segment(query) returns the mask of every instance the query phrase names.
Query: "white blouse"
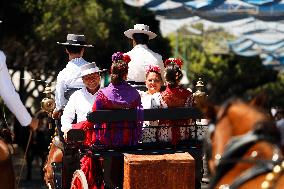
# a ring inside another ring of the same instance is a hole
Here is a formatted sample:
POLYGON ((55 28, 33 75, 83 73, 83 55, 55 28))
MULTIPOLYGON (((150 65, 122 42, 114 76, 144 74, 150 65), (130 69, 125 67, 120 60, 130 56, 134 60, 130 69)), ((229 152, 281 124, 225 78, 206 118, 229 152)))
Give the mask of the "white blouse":
MULTIPOLYGON (((152 94, 148 94, 148 93, 143 91, 139 91, 141 98, 142 105, 144 109, 151 109, 160 108, 160 92, 159 92, 152 94)), ((158 126, 159 122, 158 120, 154 121, 144 121, 143 127, 142 138, 142 142, 155 142, 156 140, 156 129, 154 128, 149 128, 149 126, 158 126)))

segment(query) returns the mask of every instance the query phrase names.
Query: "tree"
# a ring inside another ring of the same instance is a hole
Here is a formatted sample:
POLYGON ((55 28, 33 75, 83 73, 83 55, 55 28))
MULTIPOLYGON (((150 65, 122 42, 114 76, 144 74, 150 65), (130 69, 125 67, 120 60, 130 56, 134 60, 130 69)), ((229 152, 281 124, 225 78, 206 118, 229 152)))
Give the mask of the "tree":
MULTIPOLYGON (((12 1, 4 0, 0 15, 4 21, 3 36, 3 45, 2 47, 7 55, 7 63, 9 67, 21 71, 21 79, 27 71, 32 74, 33 79, 55 81, 57 73, 66 65, 67 57, 64 51, 64 47, 57 44, 56 41, 65 41, 68 33, 84 33, 88 42, 94 44, 94 48, 87 49, 85 58, 89 61, 94 61, 101 67, 109 69, 111 64, 111 56, 114 52, 119 51, 125 52, 131 50, 131 45, 123 33, 127 29, 132 28, 135 23, 139 22, 149 24, 152 31, 156 32, 159 36, 159 24, 155 19, 154 14, 145 9, 138 9, 125 5, 123 1, 111 0, 100 1, 96 0, 44 0, 40 1, 36 0, 18 0, 12 1)), ((42 93, 44 83, 37 82, 34 88, 27 90, 31 84, 22 80, 18 80, 21 84, 19 90, 24 103, 31 94, 36 99, 37 93, 42 93)), ((150 42, 151 47, 166 56, 170 53, 170 48, 166 39, 160 37, 150 42)), ((41 98, 38 98, 34 105, 39 108, 41 98)))
MULTIPOLYGON (((278 76, 278 72, 263 66, 259 57, 243 57, 235 55, 231 53, 221 54, 213 54, 213 49, 222 49, 218 42, 234 38, 221 29, 216 29, 207 31, 203 31, 203 25, 197 25, 196 28, 204 33, 201 35, 188 35, 185 37, 179 35, 177 44, 176 41, 176 35, 170 35, 171 46, 173 47, 178 44, 178 56, 183 58, 185 62, 187 62, 185 70, 186 70, 191 83, 191 87, 194 88, 194 85, 200 76, 206 85, 206 90, 209 96, 210 100, 215 102, 220 103, 231 97, 240 97, 249 98, 249 96, 255 95, 266 88, 269 92, 270 99, 274 99, 273 97, 283 94, 283 82, 283 76, 278 76), (184 48, 185 45, 188 48, 184 48)), ((284 103, 279 100, 274 102, 284 105, 284 103)))

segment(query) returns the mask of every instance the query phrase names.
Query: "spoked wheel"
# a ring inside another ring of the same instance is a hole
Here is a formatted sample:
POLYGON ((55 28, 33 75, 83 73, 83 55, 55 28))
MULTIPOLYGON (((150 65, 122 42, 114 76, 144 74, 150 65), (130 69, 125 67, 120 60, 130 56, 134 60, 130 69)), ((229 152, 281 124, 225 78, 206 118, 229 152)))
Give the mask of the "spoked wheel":
POLYGON ((72 181, 71 184, 71 189, 88 189, 88 185, 85 174, 84 174, 82 170, 76 170, 73 175, 72 181))

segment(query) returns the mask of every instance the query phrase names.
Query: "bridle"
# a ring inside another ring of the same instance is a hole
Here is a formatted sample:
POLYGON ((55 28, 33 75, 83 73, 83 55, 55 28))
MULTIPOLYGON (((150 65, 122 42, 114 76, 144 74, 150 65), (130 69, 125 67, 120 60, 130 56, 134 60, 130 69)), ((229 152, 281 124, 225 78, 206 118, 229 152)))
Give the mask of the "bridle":
MULTIPOLYGON (((204 139, 205 151, 205 153, 207 160, 214 158, 212 157, 212 139, 211 141, 212 136, 214 133, 217 123, 222 119, 223 119, 226 114, 228 110, 231 106, 233 102, 233 99, 231 99, 227 101, 220 107, 222 107, 220 112, 219 110, 217 116, 212 118, 209 123, 208 126, 208 130, 206 134, 207 135, 204 139)), ((217 157, 215 159, 221 159, 217 157)))
POLYGON ((8 123, 6 119, 6 116, 5 111, 3 106, 2 111, 2 116, 1 116, 3 120, 3 124, 0 125, 0 139, 4 140, 6 144, 10 144, 14 151, 13 145, 11 145, 13 142, 13 134, 9 127, 8 128, 8 123))
POLYGON ((209 188, 214 188, 218 182, 236 163, 242 162, 253 163, 257 165, 249 169, 243 174, 233 181, 231 185, 226 185, 226 188, 235 189, 239 188, 240 185, 253 178, 264 173, 271 171, 275 165, 280 162, 281 153, 279 147, 276 145, 279 141, 269 132, 263 129, 266 126, 271 126, 271 124, 276 124, 272 121, 262 121, 255 123, 254 127, 255 129, 243 135, 233 137, 226 146, 223 155, 217 154, 212 158, 212 142, 211 137, 213 134, 216 127, 217 123, 223 119, 232 105, 235 100, 231 99, 221 106, 221 109, 218 113, 215 120, 213 119, 209 125, 209 127, 205 143, 205 151, 207 159, 215 159, 216 169, 215 167, 216 172, 210 183, 209 188), (251 158, 241 158, 247 151, 251 147, 255 144, 260 141, 264 141, 273 144, 274 148, 273 156, 271 160, 262 160, 251 158))

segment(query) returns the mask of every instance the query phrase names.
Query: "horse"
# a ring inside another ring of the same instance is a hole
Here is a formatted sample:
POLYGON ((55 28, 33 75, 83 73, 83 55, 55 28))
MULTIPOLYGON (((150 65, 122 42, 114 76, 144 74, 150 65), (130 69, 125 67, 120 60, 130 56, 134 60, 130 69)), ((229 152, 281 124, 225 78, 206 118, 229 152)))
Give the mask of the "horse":
POLYGON ((50 144, 49 148, 49 152, 47 158, 47 159, 43 168, 44 175, 44 179, 46 184, 49 188, 57 188, 55 187, 54 174, 54 169, 52 165, 52 163, 60 163, 62 162, 63 154, 63 147, 58 136, 55 136, 50 144))
POLYGON ((10 189, 14 189, 15 187, 15 176, 13 168, 12 160, 10 151, 8 145, 7 145, 9 141, 11 138, 11 134, 4 129, 0 131, 0 174, 0 178, 1 188, 10 189), (8 137, 8 141, 7 139, 8 137))
POLYGON ((283 188, 284 180, 284 165, 283 156, 279 147, 280 139, 279 131, 272 120, 270 115, 259 108, 258 100, 253 100, 250 102, 246 102, 237 99, 230 100, 221 106, 211 105, 208 101, 200 102, 197 106, 211 122, 209 126, 208 137, 206 137, 206 155, 209 171, 212 176, 210 181, 209 188, 213 189, 218 188, 242 189, 259 188, 273 188, 278 189, 283 188))

